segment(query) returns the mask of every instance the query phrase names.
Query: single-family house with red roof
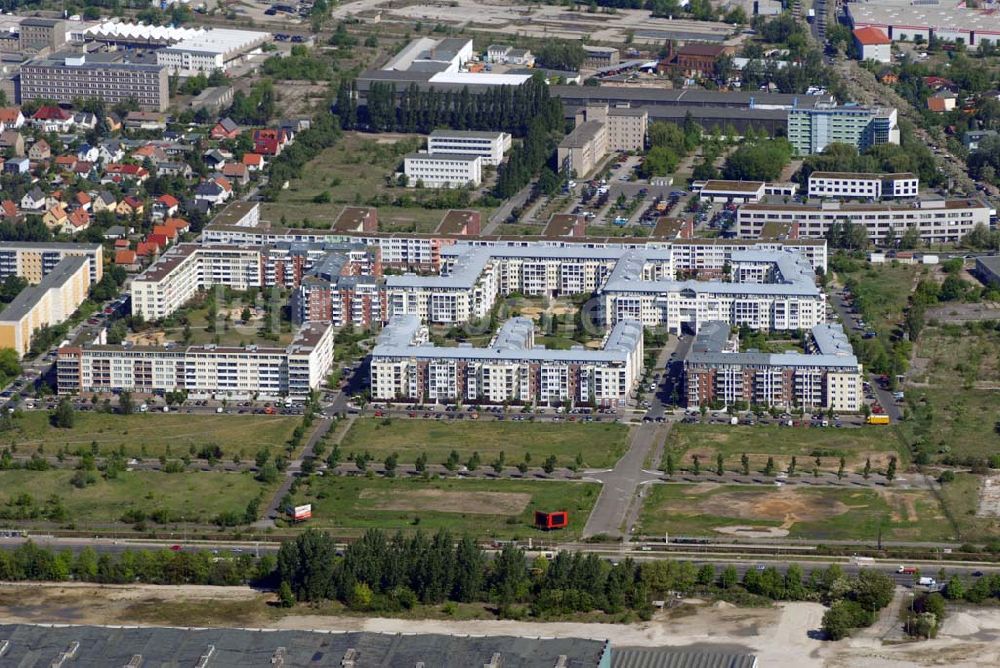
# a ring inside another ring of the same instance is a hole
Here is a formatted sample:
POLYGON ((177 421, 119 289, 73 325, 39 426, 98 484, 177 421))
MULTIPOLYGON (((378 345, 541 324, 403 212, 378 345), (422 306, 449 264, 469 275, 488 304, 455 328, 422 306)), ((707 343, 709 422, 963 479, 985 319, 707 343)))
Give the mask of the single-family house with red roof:
POLYGON ((227 117, 217 122, 210 132, 210 138, 215 140, 234 139, 240 134, 239 126, 231 119, 227 117))
POLYGON ((253 140, 255 153, 270 156, 275 156, 279 155, 289 140, 288 134, 285 130, 279 129, 259 129, 254 131, 253 140))
POLYGON ((260 154, 247 152, 243 156, 241 162, 246 165, 249 171, 253 172, 262 170, 265 166, 264 156, 260 154))
POLYGON ((113 262, 116 266, 119 266, 130 272, 134 272, 139 270, 139 263, 136 251, 125 249, 115 251, 113 262))
POLYGON ((133 215, 140 216, 144 213, 144 202, 140 199, 133 196, 126 196, 117 204, 116 213, 121 216, 129 216, 133 215))

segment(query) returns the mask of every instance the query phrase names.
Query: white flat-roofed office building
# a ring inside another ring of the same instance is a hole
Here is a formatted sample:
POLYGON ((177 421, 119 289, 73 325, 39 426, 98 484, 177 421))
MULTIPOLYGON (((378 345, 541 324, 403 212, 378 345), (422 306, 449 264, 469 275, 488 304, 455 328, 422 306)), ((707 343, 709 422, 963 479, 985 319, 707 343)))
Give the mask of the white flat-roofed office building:
POLYGON ((504 132, 492 132, 441 130, 435 130, 428 137, 427 152, 432 155, 478 155, 482 157, 483 164, 492 165, 497 165, 501 163, 506 152, 510 150, 512 141, 511 134, 504 132))
POLYGON ((527 318, 516 317, 506 321, 487 347, 438 347, 430 344, 427 329, 415 315, 394 316, 381 333, 372 352, 370 367, 372 397, 377 400, 451 403, 456 401, 497 405, 506 403, 529 404, 585 404, 599 406, 619 406, 624 404, 641 375, 643 355, 643 330, 637 322, 620 322, 609 331, 599 349, 587 349, 581 346, 568 350, 551 350, 534 344, 534 322, 527 318))
POLYGON ((470 185, 477 187, 481 184, 483 159, 480 155, 462 154, 432 154, 424 152, 417 152, 404 156, 404 173, 408 179, 408 184, 412 186, 420 185, 431 188, 458 188, 470 185))
POLYGON ((919 178, 911 173, 891 173, 887 174, 873 173, 823 172, 817 171, 810 174, 808 180, 808 197, 823 197, 864 199, 903 198, 917 197, 919 193, 919 178))
POLYGON ((319 388, 333 362, 333 325, 314 322, 302 326, 288 347, 227 347, 214 345, 155 347, 144 346, 74 345, 60 347, 57 364, 57 380, 59 394, 124 391, 148 393, 182 390, 195 393, 209 393, 218 397, 259 398, 286 396, 301 400, 308 397, 310 390, 319 388))
POLYGON ((780 204, 762 203, 741 205, 737 212, 737 228, 741 237, 754 238, 760 235, 762 228, 769 222, 793 222, 798 225, 799 235, 806 238, 825 238, 831 227, 836 224, 850 223, 864 226, 873 242, 880 243, 891 228, 897 239, 913 226, 919 231, 921 242, 932 245, 957 243, 977 225, 990 226, 992 209, 980 200, 970 198, 950 200, 918 200, 911 202, 887 203, 845 203, 835 200, 814 204, 780 204))

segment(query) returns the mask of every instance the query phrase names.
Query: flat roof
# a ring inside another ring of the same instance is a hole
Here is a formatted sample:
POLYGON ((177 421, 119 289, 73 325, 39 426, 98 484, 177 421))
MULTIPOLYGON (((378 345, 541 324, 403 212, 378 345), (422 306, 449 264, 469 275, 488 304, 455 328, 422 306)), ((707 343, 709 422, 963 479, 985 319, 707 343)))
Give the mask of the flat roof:
POLYGON ((631 86, 580 86, 554 85, 549 88, 551 95, 570 100, 603 101, 607 102, 630 101, 667 105, 672 105, 769 109, 809 108, 824 103, 833 103, 836 99, 829 95, 819 96, 763 92, 715 91, 688 89, 671 89, 631 86))
POLYGON ((788 352, 784 353, 741 352, 726 352, 724 347, 728 339, 729 325, 723 322, 712 322, 702 326, 685 360, 685 365, 730 365, 753 366, 818 367, 858 370, 858 360, 840 324, 827 323, 818 325, 810 330, 817 353, 788 352))
POLYGON ((271 37, 271 33, 219 28, 209 28, 194 35, 187 37, 164 49, 167 52, 182 52, 187 51, 204 53, 223 54, 250 49, 269 41, 271 37))
POLYGON ((499 131, 492 132, 490 131, 470 131, 441 129, 436 129, 431 132, 429 136, 434 138, 441 137, 447 137, 470 138, 495 140, 500 138, 506 133, 499 131))
POLYGON ((59 261, 50 272, 45 275, 37 285, 29 286, 23 289, 0 314, 0 321, 7 322, 18 322, 34 309, 38 302, 51 289, 61 287, 83 267, 89 267, 90 258, 81 255, 79 256, 68 256, 59 261))
POLYGON ((399 634, 364 632, 327 632, 217 628, 145 627, 0 624, 0 637, 10 642, 4 661, 16 665, 53 666, 72 643, 79 643, 75 658, 68 663, 85 666, 125 666, 137 655, 142 666, 195 666, 211 647, 210 668, 238 668, 276 664, 288 666, 340 666, 350 650, 357 654, 358 666, 426 666, 430 668, 465 668, 488 665, 495 654, 501 654, 503 668, 533 668, 537 666, 556 666, 561 656, 568 657, 567 667, 576 668, 598 668, 610 653, 609 641, 501 636, 457 636, 438 634, 399 634))
POLYGON ((459 162, 468 163, 482 160, 482 156, 475 154, 442 153, 413 152, 404 156, 404 159, 417 159, 434 161, 439 162, 459 162))
POLYGON ((701 192, 727 192, 754 193, 762 190, 766 182, 760 181, 711 180, 707 180, 701 190, 701 192))
POLYGON ((503 85, 520 86, 530 79, 530 75, 510 74, 503 74, 487 72, 474 73, 468 72, 439 72, 430 77, 429 83, 434 84, 484 85, 491 86, 499 86, 503 85))
POLYGON ((872 3, 850 3, 846 5, 849 16, 854 26, 892 27, 895 34, 902 34, 908 28, 932 29, 936 31, 974 31, 978 34, 1000 35, 1000 24, 995 9, 969 9, 961 6, 954 0, 947 0, 940 4, 918 4, 905 0, 880 0, 878 4, 872 3))
POLYGON ((567 350, 555 350, 541 346, 527 347, 535 324, 529 318, 515 317, 505 321, 492 341, 486 347, 476 347, 465 345, 454 347, 434 345, 430 343, 414 344, 418 334, 424 329, 418 316, 411 314, 394 316, 383 329, 372 351, 372 358, 455 359, 470 359, 486 361, 511 362, 525 361, 563 363, 583 363, 598 362, 626 364, 631 353, 642 340, 643 332, 641 323, 625 320, 618 322, 606 336, 601 349, 593 349, 580 346, 567 350))
POLYGON ((15 241, 0 241, 0 250, 8 249, 27 250, 42 252, 49 250, 65 252, 73 252, 94 253, 103 247, 98 243, 43 242, 15 241))
POLYGON ((890 180, 913 179, 918 178, 913 173, 872 173, 850 172, 836 172, 814 171, 809 176, 810 179, 815 178, 840 179, 865 180, 890 180))
POLYGON ((957 199, 953 200, 919 200, 915 202, 885 203, 844 203, 837 201, 818 204, 774 204, 763 202, 740 205, 740 210, 757 211, 778 211, 807 213, 818 213, 844 211, 862 212, 867 211, 929 211, 947 209, 959 210, 964 209, 989 209, 988 205, 977 199, 957 199))

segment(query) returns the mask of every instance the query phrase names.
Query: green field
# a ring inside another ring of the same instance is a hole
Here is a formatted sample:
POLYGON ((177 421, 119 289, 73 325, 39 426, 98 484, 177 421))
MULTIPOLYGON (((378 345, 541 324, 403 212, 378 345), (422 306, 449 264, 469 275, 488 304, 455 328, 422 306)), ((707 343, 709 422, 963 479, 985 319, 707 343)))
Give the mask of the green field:
POLYGON ((916 277, 921 270, 919 266, 894 263, 871 265, 852 272, 840 275, 841 280, 850 287, 855 297, 855 306, 859 308, 868 325, 883 335, 887 335, 902 318, 903 311, 914 288, 916 277))
POLYGON ((1000 538, 1000 517, 982 517, 977 515, 983 478, 982 476, 964 473, 957 473, 954 481, 942 485, 940 496, 960 529, 962 542, 977 542, 1000 538))
POLYGON ((612 466, 627 450, 628 428, 620 424, 606 423, 553 423, 482 420, 446 421, 442 420, 361 418, 357 420, 345 436, 340 447, 345 457, 354 452, 369 451, 378 461, 394 452, 398 453, 401 463, 412 463, 420 453, 426 453, 429 463, 443 463, 452 450, 456 450, 464 460, 474 452, 478 452, 484 465, 489 465, 503 450, 507 462, 512 465, 522 461, 527 453, 531 455, 531 462, 537 466, 549 455, 556 455, 559 465, 570 465, 581 454, 586 468, 602 468, 612 466))
POLYGON ((348 477, 329 476, 311 478, 295 497, 296 503, 313 503, 313 519, 308 525, 336 530, 340 533, 354 534, 369 528, 434 531, 440 528, 447 528, 457 533, 465 532, 480 537, 524 538, 545 535, 532 527, 534 510, 567 510, 570 514, 570 528, 551 535, 564 539, 578 536, 600 491, 600 485, 586 483, 541 481, 431 480, 348 477))
POLYGON ((0 446, 16 446, 18 453, 31 453, 43 447, 46 454, 54 454, 65 447, 70 451, 96 443, 100 453, 109 454, 123 447, 126 455, 157 457, 164 454, 178 457, 190 453, 190 448, 213 444, 220 446, 227 460, 237 453, 244 459, 251 459, 261 447, 269 446, 277 452, 285 445, 301 418, 293 416, 239 415, 198 415, 178 413, 154 413, 121 415, 79 410, 75 415, 75 426, 71 429, 58 429, 50 425, 48 411, 29 411, 13 419, 14 429, 0 434, 0 446))
POLYGON ((210 524, 218 514, 228 512, 243 513, 250 501, 266 488, 248 473, 202 473, 198 472, 171 474, 156 472, 122 472, 116 479, 106 480, 95 472, 95 483, 79 489, 70 482, 76 471, 69 470, 31 471, 0 471, 0 515, 8 519, 21 517, 38 521, 46 521, 45 509, 56 496, 67 512, 59 524, 92 525, 107 525, 122 522, 125 512, 136 510, 149 514, 160 509, 171 522, 210 524), (31 504, 25 504, 24 494, 31 495, 31 504), (33 518, 31 508, 39 513, 33 518))
POLYGON ((973 325, 969 326, 926 327, 918 339, 912 372, 905 390, 908 408, 914 419, 903 423, 903 428, 911 440, 920 444, 933 459, 947 456, 988 458, 1000 456, 1000 436, 995 427, 1000 418, 1000 334, 997 330, 973 325))
POLYGON ((654 485, 643 507, 637 532, 647 535, 662 535, 665 531, 677 535, 719 535, 718 527, 776 527, 787 530, 790 537, 823 540, 877 539, 880 524, 885 539, 942 541, 955 539, 951 527, 931 493, 925 491, 893 490, 752 487, 705 485, 669 485, 654 485))
POLYGON ((748 453, 752 469, 763 469, 768 457, 773 456, 777 469, 786 469, 792 456, 797 456, 797 468, 804 473, 813 469, 816 455, 821 457, 820 471, 836 471, 839 467, 839 457, 845 457, 848 470, 860 469, 870 456, 875 470, 883 468, 891 454, 895 454, 899 444, 890 431, 873 427, 849 428, 822 428, 782 427, 774 425, 740 425, 674 424, 667 438, 666 451, 674 454, 678 468, 691 467, 693 455, 698 454, 703 469, 715 467, 717 453, 723 453, 727 470, 740 470, 742 453, 748 453))
POLYGON ((446 210, 425 208, 414 202, 409 206, 394 206, 389 203, 400 197, 415 197, 415 190, 387 184, 387 178, 401 168, 402 156, 421 147, 423 140, 419 135, 385 134, 376 139, 370 135, 348 132, 335 145, 323 151, 303 169, 301 178, 293 181, 288 189, 281 191, 279 202, 263 204, 263 217, 276 223, 283 217, 289 225, 301 225, 304 219, 313 227, 329 227, 343 206, 366 205, 373 197, 384 196, 387 200, 378 204, 379 229, 403 232, 432 232, 445 214, 446 210), (313 198, 329 192, 330 202, 316 202, 313 198))

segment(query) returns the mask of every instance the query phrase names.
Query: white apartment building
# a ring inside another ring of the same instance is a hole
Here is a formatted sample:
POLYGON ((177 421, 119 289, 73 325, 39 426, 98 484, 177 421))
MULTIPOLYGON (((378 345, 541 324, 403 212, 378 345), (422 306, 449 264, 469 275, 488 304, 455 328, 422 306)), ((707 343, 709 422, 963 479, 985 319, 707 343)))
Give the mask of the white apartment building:
POLYGON ((404 173, 408 180, 408 185, 435 188, 459 188, 469 186, 477 187, 481 184, 483 159, 481 155, 465 154, 432 154, 424 152, 410 153, 404 157, 404 173))
POLYGON ((741 237, 753 238, 760 235, 762 228, 768 223, 797 223, 800 237, 825 238, 832 225, 850 223, 864 226, 873 242, 880 243, 891 228, 899 238, 911 227, 917 228, 922 242, 929 245, 957 243, 979 223, 989 227, 993 210, 982 201, 972 198, 949 200, 918 200, 906 203, 843 204, 837 200, 817 204, 772 204, 768 203, 748 204, 739 207, 737 214, 737 228, 741 237))
POLYGON ((235 246, 201 246, 194 244, 179 244, 163 254, 158 261, 132 280, 132 314, 141 314, 146 320, 156 320, 168 316, 189 301, 199 291, 214 285, 224 285, 240 291, 263 286, 261 255, 260 249, 235 246))
POLYGON ((919 196, 919 177, 911 173, 892 173, 888 174, 870 173, 824 172, 817 171, 810 174, 808 180, 808 197, 819 197, 869 199, 876 200, 886 198, 913 198, 919 196))
POLYGON ((621 322, 608 333, 600 349, 549 350, 534 344, 533 321, 519 316, 505 322, 486 348, 462 347, 437 347, 429 344, 427 330, 415 315, 395 316, 381 333, 373 350, 370 364, 372 396, 376 400, 448 403, 457 401, 498 405, 510 402, 521 404, 585 404, 599 406, 623 406, 642 373, 643 333, 638 323, 621 322))
POLYGON ((488 132, 445 130, 434 130, 428 137, 427 152, 432 155, 477 155, 482 157, 483 164, 496 166, 501 163, 506 152, 510 150, 512 142, 511 134, 504 132, 488 132))
POLYGON ((385 284, 388 316, 407 315, 417 316, 421 321, 433 323, 458 323, 467 322, 488 316, 498 296, 497 268, 486 252, 469 252, 459 257, 436 276, 409 274, 398 276, 387 276, 385 284))
POLYGON ((146 393, 185 390, 192 393, 207 393, 219 398, 267 398, 288 397, 300 400, 307 398, 311 390, 319 388, 333 364, 333 327, 328 323, 308 323, 299 329, 294 340, 286 347, 224 347, 212 345, 181 347, 152 347, 100 345, 66 346, 59 349, 57 365, 58 390, 60 394, 123 391, 146 393))
POLYGON ((655 276, 656 265, 641 251, 631 251, 619 261, 600 293, 606 322, 636 321, 645 326, 663 326, 670 332, 679 334, 688 329, 697 333, 705 323, 718 320, 734 326, 746 326, 756 330, 794 330, 811 328, 825 321, 825 297, 815 284, 813 269, 806 259, 791 253, 740 252, 730 255, 733 280, 747 279, 751 282, 681 281, 655 276), (764 263, 772 265, 765 273, 758 268, 764 263))

